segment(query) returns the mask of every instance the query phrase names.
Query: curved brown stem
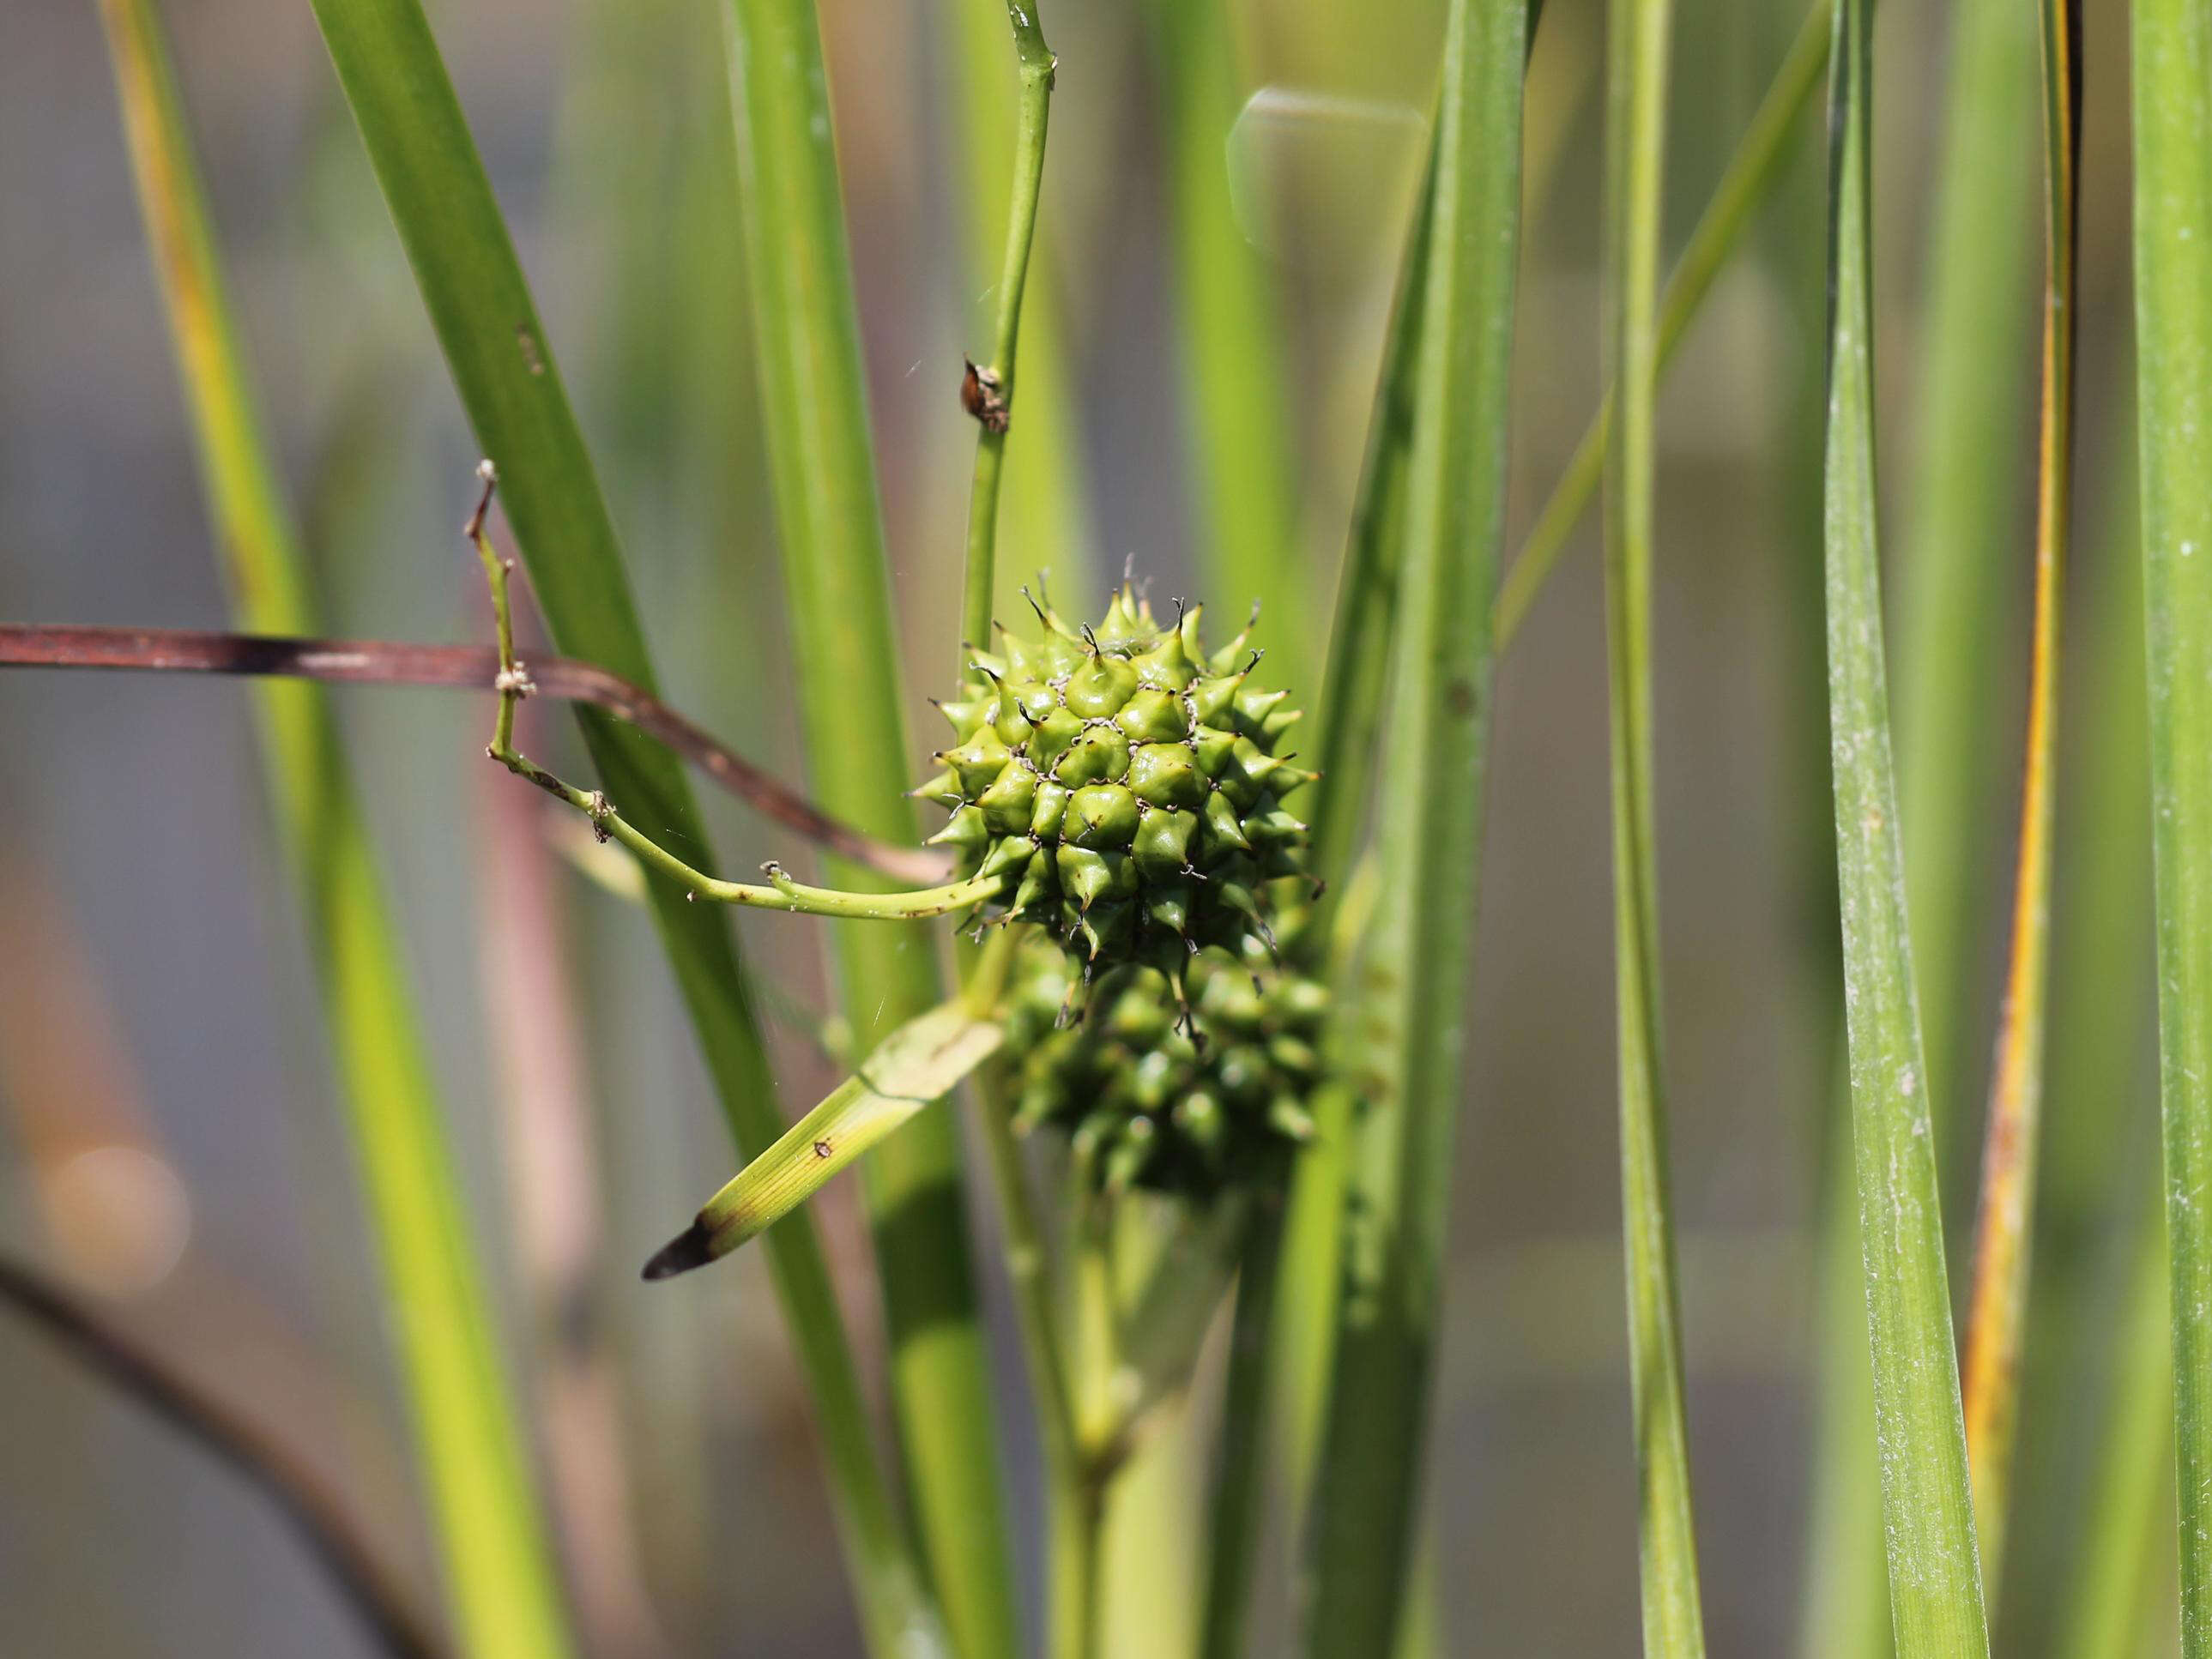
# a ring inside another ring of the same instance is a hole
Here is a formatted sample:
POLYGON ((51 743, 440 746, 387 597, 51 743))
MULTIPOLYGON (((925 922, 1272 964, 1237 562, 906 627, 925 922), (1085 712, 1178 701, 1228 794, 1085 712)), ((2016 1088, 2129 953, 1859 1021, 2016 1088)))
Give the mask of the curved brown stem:
MULTIPOLYGON (((198 630, 0 623, 0 665, 295 678, 325 682, 492 690, 499 671, 498 653, 492 647, 247 635, 198 630)), ((878 841, 833 817, 641 688, 589 662, 549 657, 531 661, 528 676, 538 695, 600 707, 665 745, 763 815, 831 853, 901 880, 933 885, 945 879, 951 865, 939 854, 878 841)))
POLYGON ((81 1361, 198 1443, 274 1504, 386 1651, 400 1659, 445 1659, 447 1648, 383 1565, 342 1500, 289 1450, 255 1425, 180 1376, 168 1364, 71 1296, 20 1264, 0 1259, 0 1298, 56 1338, 81 1361))

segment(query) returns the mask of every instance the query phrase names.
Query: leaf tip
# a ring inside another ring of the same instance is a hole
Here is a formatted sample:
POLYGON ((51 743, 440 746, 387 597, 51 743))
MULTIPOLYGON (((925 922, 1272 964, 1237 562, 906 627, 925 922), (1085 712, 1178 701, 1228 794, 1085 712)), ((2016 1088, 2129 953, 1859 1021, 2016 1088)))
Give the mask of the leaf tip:
POLYGON ((696 1219, 689 1228, 655 1253, 644 1267, 641 1276, 645 1281, 653 1282, 669 1279, 705 1266, 717 1257, 711 1232, 696 1219))

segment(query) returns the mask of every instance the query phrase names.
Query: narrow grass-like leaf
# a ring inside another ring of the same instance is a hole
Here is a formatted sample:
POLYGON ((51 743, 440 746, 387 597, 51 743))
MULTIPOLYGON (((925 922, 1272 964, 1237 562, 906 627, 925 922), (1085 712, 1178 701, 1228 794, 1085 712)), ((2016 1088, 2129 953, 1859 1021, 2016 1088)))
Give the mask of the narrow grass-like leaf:
POLYGON ((1151 64, 1160 85, 1164 149, 1169 172, 1179 344, 1200 512, 1194 527, 1198 569, 1208 599, 1223 615, 1237 615, 1256 601, 1268 619, 1269 675, 1273 684, 1296 688, 1306 684, 1315 647, 1305 572, 1297 556, 1296 441, 1270 270, 1240 228, 1231 198, 1225 145, 1237 112, 1236 56, 1230 7, 1180 0, 1146 0, 1151 64))
POLYGON ((1948 1291, 1935 1157, 1920 1038, 1891 759, 1876 533, 1870 242, 1871 0, 1839 0, 1832 52, 1831 307, 1825 520, 1832 748, 1856 1168, 1895 1639, 1899 1659, 1963 1659, 1988 1653, 1948 1291))
POLYGON ((1609 9, 1604 277, 1607 292, 1606 337, 1614 397, 1605 495, 1605 577, 1609 696, 1620 1125, 1633 1432, 1638 1458, 1644 1648, 1646 1655, 1702 1659, 1704 1644, 1686 1433, 1678 1279, 1673 1236, 1663 1069, 1651 695, 1651 612, 1659 342, 1656 319, 1670 7, 1667 0, 1613 0, 1609 9))
MULTIPOLYGON (((1419 195, 1405 246, 1382 360, 1365 457, 1340 577, 1318 744, 1326 784, 1314 793, 1312 866, 1326 884, 1316 924, 1298 945, 1318 957, 1340 927, 1354 844, 1363 827, 1377 755, 1401 553, 1413 416, 1419 321, 1427 271, 1433 165, 1419 195)), ((1302 1513, 1317 1453, 1334 1349, 1341 1218, 1350 1154, 1351 1092, 1330 1079, 1312 1102, 1317 1132, 1295 1166, 1279 1247, 1271 1262, 1289 1291, 1280 1295, 1249 1278, 1238 1295, 1273 1302, 1271 1353, 1264 1372, 1232 1366, 1224 1411, 1239 1419, 1279 1414, 1288 1495, 1293 1516, 1302 1513)), ((1230 1559, 1250 1547, 1238 1534, 1254 1511, 1228 1478, 1260 1473, 1224 1455, 1214 1504, 1214 1551, 1230 1559)), ((1209 1610, 1204 1628, 1228 1632, 1231 1613, 1209 1610)), ((1237 1589, 1234 1574, 1212 1583, 1224 1595, 1237 1589)))
MULTIPOLYGON (((1668 279, 1659 313, 1657 359, 1662 374, 1758 210, 1780 176, 1798 120, 1812 102, 1827 61, 1832 24, 1830 0, 1816 0, 1768 88, 1668 279)), ((1493 623, 1498 647, 1508 647, 1567 547, 1572 532, 1601 482, 1615 393, 1611 386, 1501 583, 1493 623)))
MULTIPOLYGON (((724 9, 754 337, 809 773, 823 805, 867 832, 896 842, 915 838, 908 741, 830 107, 813 0, 727 0, 724 9)), ((988 1364, 974 1282, 960 1175, 958 1122, 951 1112, 928 1115, 867 1164, 863 1172, 890 1337, 893 1397, 921 1545, 956 1644, 969 1659, 1010 1659, 1018 1645, 988 1364)), ((934 1006, 941 991, 934 955, 921 938, 838 926, 832 933, 845 1012, 861 1046, 934 1006)), ((830 878, 841 886, 872 881, 868 872, 830 860, 830 878)), ((1048 88, 1051 64, 1038 40, 1036 72, 1048 88)), ((1032 111, 1038 160, 1043 138, 1041 109, 1032 111)), ((1011 359, 1011 330, 998 343, 1011 359)))
POLYGON ((2159 1578, 2152 1568, 2170 1534, 2166 1506, 2172 1478, 2173 1380, 2166 1241, 2155 1209, 2147 1203, 2124 1303, 2114 1324, 2114 1386, 2103 1413, 2099 1459, 2088 1504, 2067 1531, 2076 1544, 2069 1602, 2060 1623, 2060 1652, 2071 1659, 2141 1659, 2159 1578))
POLYGON ((2135 173, 2134 241, 2141 501, 2150 716, 2162 1095, 2178 1473, 2183 1653, 2190 1659, 2212 1655, 2212 4, 2206 0, 2134 0, 2131 49, 2135 173))
POLYGON ((1998 646, 2013 635, 2024 520, 2027 434, 2019 413, 2028 398, 2033 253, 2035 77, 2033 7, 2021 0, 1961 0, 1954 25, 1914 411, 1915 463, 1899 561, 1897 730, 1912 935, 1922 1003, 1927 1086, 1947 1194, 1961 1200, 1976 1116, 1967 1107, 1987 1051, 1974 988, 1976 963, 1996 891, 1984 872, 2003 856, 1991 805, 2004 787, 1996 759, 2013 745, 1999 719, 2008 674, 1998 646))
POLYGON ((655 1255, 644 1269, 647 1279, 665 1279, 718 1260, 750 1240, 795 1209, 839 1173, 953 1088, 1000 1047, 1004 1033, 998 1024, 975 1014, 963 1000, 956 999, 890 1032, 854 1073, 708 1200, 688 1230, 655 1255))
POLYGON ((1965 1419, 1985 1589, 1998 1583, 2008 1504, 2028 1279, 2028 1224, 2034 1204, 2050 971, 2051 845, 2055 817, 2060 611, 2072 496, 2076 175, 2080 137, 2080 17, 2077 0, 2045 0, 2042 7, 2047 180, 2041 425, 2028 723, 2009 965, 1986 1128, 1964 1373, 1965 1419))
MULTIPOLYGON (((499 469, 504 504, 556 647, 653 690, 653 678, 611 518, 503 222, 418 0, 317 0, 316 15, 478 441, 499 469)), ((936 1620, 874 1449, 864 1396, 817 1235, 803 1218, 779 1230, 769 1246, 770 1269, 821 1428, 863 1623, 878 1655, 902 1654, 931 1639, 936 1620)), ((666 879, 650 878, 647 896, 739 1152, 763 1151, 785 1132, 727 921, 666 879)), ((674 757, 609 717, 586 711, 580 721, 604 788, 613 801, 647 829, 693 834, 698 823, 687 784, 674 757)))
POLYGON ((1999 1629, 2053 1630, 2066 1659, 2137 1659, 2159 1598, 2157 1578, 2172 1578, 2172 1380, 2164 1219, 2154 1164, 2140 1158, 2154 1127, 2154 1082, 2142 1041, 2154 1007, 2148 739, 2132 402, 2110 463, 2111 503, 2077 567, 2091 587, 2087 621, 2072 653, 2081 716, 2069 721, 2069 767, 2058 810, 2060 833, 2070 850, 2058 891, 2051 1003, 2066 1014, 2051 1026, 2043 1182, 2035 1215, 2037 1322, 2021 1409, 2033 1431, 2021 1436, 2008 1592, 1992 1609, 1999 1629), (2089 1436, 2049 1434, 2092 1382, 2102 1382, 2089 1436), (2086 1481, 2032 1480, 2061 1459, 2064 1474, 2090 1470, 2086 1481))
MULTIPOLYGON (((320 687, 270 684, 258 692, 265 775, 316 963, 325 1014, 359 1165, 450 1600, 467 1651, 527 1659, 567 1654, 571 1644, 510 1382, 499 1353, 489 1294, 469 1223, 424 1038, 335 720, 320 687)), ((150 0, 104 0, 103 8, 134 168, 191 412, 223 574, 240 626, 270 632, 310 633, 316 625, 307 574, 246 367, 167 46, 150 0)))
POLYGON ((1401 618, 1393 643, 1394 719, 1381 773, 1383 889, 1374 928, 1347 994, 1346 1030, 1358 1034, 1362 1103, 1354 1122, 1338 1336, 1307 1570, 1313 1582, 1305 1646, 1317 1656, 1386 1653, 1395 1638, 1411 1560, 1423 1437, 1438 1320, 1453 1146, 1462 1090, 1463 1015, 1480 839, 1481 785, 1490 711, 1489 620, 1504 514, 1510 374, 1519 225, 1519 151, 1527 16, 1522 0, 1453 0, 1445 25, 1433 214, 1407 501, 1401 618))
MULTIPOLYGON (((1981 1051, 1969 1041, 1974 952, 1991 891, 1982 872, 1997 859, 1995 757, 2003 752, 1997 642, 2008 635, 2024 494, 2017 483, 2027 456, 2017 411, 2027 395, 2034 23, 2021 0, 1961 0, 1953 21, 1914 399, 1914 473, 1898 565, 1898 788, 1908 859, 1908 899, 1929 1072, 1925 1079, 1941 1176, 1955 1176, 1971 1138, 1965 1091, 1981 1051)), ((1813 1555, 1816 1580, 1807 1612, 1808 1659, 1887 1659, 1878 1466, 1863 1447, 1864 1358, 1846 1384, 1832 1370, 1824 1377, 1834 1406, 1814 1477, 1821 1534, 1813 1555)), ((1850 1279, 1823 1293, 1838 1322, 1862 1323, 1860 1272, 1839 1250, 1823 1254, 1850 1279)))

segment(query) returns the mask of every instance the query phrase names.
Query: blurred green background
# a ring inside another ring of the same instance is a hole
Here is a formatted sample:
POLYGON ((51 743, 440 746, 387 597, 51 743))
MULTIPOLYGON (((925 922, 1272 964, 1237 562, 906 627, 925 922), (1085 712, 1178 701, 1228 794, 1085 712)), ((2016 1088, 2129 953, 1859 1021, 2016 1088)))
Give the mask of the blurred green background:
MULTIPOLYGON (((264 806, 246 696, 231 683, 13 673, 0 678, 0 1245, 51 1264, 216 1389, 297 1440, 428 1596, 431 1569, 308 969, 264 806)), ((414 690, 342 692, 337 701, 386 868, 406 924, 481 1231, 501 1270, 511 1353, 543 1339, 530 1310, 556 1296, 559 1364, 532 1366, 542 1465, 560 1469, 576 1589, 634 1652, 841 1656, 859 1651, 802 1402, 757 1256, 648 1290, 635 1267, 728 1171, 728 1148, 643 918, 582 878, 481 757, 480 700, 414 690)), ((1823 1164, 1838 1036, 1819 618, 1823 184, 1817 115, 1674 367, 1662 402, 1657 703, 1668 1059, 1706 1614, 1714 1651, 1790 1651, 1800 1642, 1816 1439, 1823 1164)), ((1603 646, 1593 521, 1503 661, 1431 1499, 1442 1567, 1442 1653, 1607 1654, 1637 1639, 1632 1465, 1619 1256, 1603 646)), ((442 0, 434 23, 514 228, 630 555, 670 700, 753 756, 796 775, 795 723, 745 325, 717 9, 708 0, 442 0)), ((2147 866, 2130 599, 2122 21, 2090 8, 2082 194, 2081 550, 2070 597, 2051 1140, 2002 1649, 2055 1652, 2122 1273, 2151 1185, 2147 866)), ((488 638, 480 580, 457 535, 477 458, 310 15, 291 0, 171 0, 166 13, 258 372, 340 632, 440 641, 488 638)), ((225 612, 94 6, 39 0, 0 8, 0 614, 13 619, 222 627, 225 612)), ((1255 405, 1280 422, 1281 555, 1316 599, 1267 629, 1311 653, 1343 536, 1430 95, 1442 7, 1432 0, 1234 0, 1223 138, 1199 146, 1205 188, 1226 190, 1266 351, 1248 364, 1255 405)), ((1022 443, 1058 454, 1067 493, 1024 507, 1018 483, 1001 552, 1010 586, 1042 568, 1089 605, 1126 562, 1158 594, 1190 591, 1199 538, 1265 503, 1209 501, 1192 444, 1188 250, 1179 240, 1167 66, 1139 7, 1062 4, 1047 20, 1061 62, 1033 293, 1054 330, 1065 404, 1022 443)), ((974 434, 954 397, 963 350, 981 350, 1003 209, 970 147, 1012 108, 999 0, 823 0, 891 555, 911 665, 948 661, 974 434)), ((23 1328, 0 1317, 0 1647, 24 1654, 288 1656, 367 1650, 293 1543, 253 1498, 23 1328)), ((1905 605, 1932 457, 1995 458, 1985 530, 2016 546, 1977 625, 1987 630, 1993 736, 1974 756, 1975 848, 1945 899, 1960 908, 1960 1031, 1939 1097, 1946 1144, 1970 1147, 1993 1028, 2016 793, 2031 473, 2035 111, 2023 93, 2016 184, 1983 204, 2014 276, 1971 295, 1998 340, 1948 433, 1922 400, 1941 329, 1931 296, 1953 9, 1897 3, 1881 16, 1877 109, 1879 369, 1893 607, 1905 605)), ((1517 374, 1514 534, 1525 530, 1576 442, 1597 394, 1601 6, 1548 0, 1531 68, 1517 374)), ((1683 0, 1677 9, 1668 210, 1679 245, 1803 15, 1771 0, 1683 0)), ((746 920, 750 960, 799 1006, 826 1006, 819 932, 774 916, 746 920)), ((865 1239, 848 1182, 819 1203, 857 1329, 875 1330, 865 1239)), ((788 837, 719 799, 696 829, 733 865, 793 854, 788 837)), ((777 1056, 789 1111, 834 1076, 790 1021, 777 1056)), ((1169 1652, 1158 1609, 1117 1612, 1113 1648, 1169 1652)), ((1260 1651, 1279 1637, 1286 1540, 1263 1568, 1260 1651)), ((1173 1528, 1133 1535, 1156 1573, 1190 1572, 1173 1528)), ((1017 1516, 1034 1522, 1034 1449, 1017 1442, 1017 1516)), ((1194 1491, 1204 1462, 1170 1450, 1157 1477, 1194 1491)), ((1000 1345, 1005 1411, 1022 1422, 1011 1341, 1000 1345)), ((1946 1203, 1955 1239, 1971 1188, 1954 1179, 1946 1203)))

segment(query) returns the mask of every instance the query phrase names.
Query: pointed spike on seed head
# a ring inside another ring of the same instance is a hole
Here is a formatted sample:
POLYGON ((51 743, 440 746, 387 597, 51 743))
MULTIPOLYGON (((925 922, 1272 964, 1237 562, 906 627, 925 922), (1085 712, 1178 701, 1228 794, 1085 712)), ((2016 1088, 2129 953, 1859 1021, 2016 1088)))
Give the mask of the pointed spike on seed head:
POLYGON ((1215 726, 1220 723, 1222 716, 1232 709, 1237 694, 1243 683, 1244 676, 1241 673, 1232 676, 1214 676, 1198 679, 1190 685, 1189 691, 1194 715, 1201 726, 1215 726))
POLYGON ((1255 600, 1245 624, 1241 630, 1208 659, 1209 665, 1216 674, 1228 672, 1243 652, 1260 620, 1261 606, 1258 601, 1255 600))
POLYGON ((1194 603, 1180 615, 1176 631, 1186 654, 1194 663, 1206 663, 1210 660, 1203 645, 1201 635, 1204 605, 1194 603))
POLYGON ((1217 789, 1207 796, 1203 812, 1207 829, 1214 841, 1240 851, 1250 851, 1251 844, 1233 805, 1224 793, 1217 789))

